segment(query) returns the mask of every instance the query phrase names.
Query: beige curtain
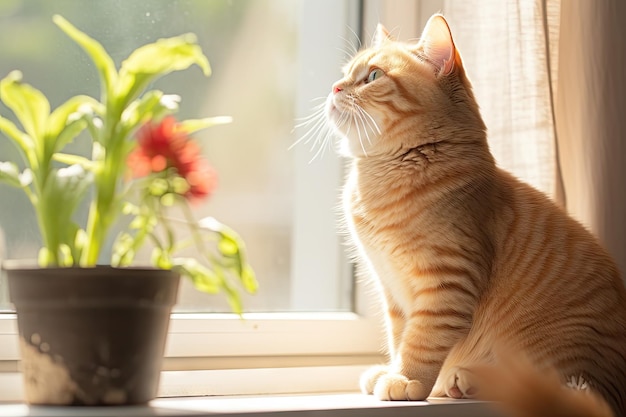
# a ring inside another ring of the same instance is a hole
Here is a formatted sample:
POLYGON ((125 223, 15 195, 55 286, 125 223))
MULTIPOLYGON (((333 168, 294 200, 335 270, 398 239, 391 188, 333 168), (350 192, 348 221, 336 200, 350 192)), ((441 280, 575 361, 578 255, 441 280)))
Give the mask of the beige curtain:
POLYGON ((490 145, 499 165, 550 195, 597 235, 616 259, 622 270, 626 274, 626 199, 623 182, 626 178, 626 37, 626 2, 622 0, 446 0, 443 11, 450 23, 489 130, 490 145))
POLYGON ((467 1, 449 0, 444 4, 444 12, 449 21, 459 49, 489 131, 490 147, 500 165, 554 197, 559 196, 556 172, 556 146, 552 97, 553 79, 557 74, 557 55, 558 30, 548 30, 548 27, 558 28, 559 3, 552 1, 549 10, 543 1, 527 0, 471 0, 467 1))
POLYGON ((561 7, 561 41, 559 45, 559 57, 560 65, 557 97, 555 103, 560 160, 568 210, 591 228, 618 261, 624 278, 626 273, 626 185, 626 4, 623 0, 563 0, 561 7))

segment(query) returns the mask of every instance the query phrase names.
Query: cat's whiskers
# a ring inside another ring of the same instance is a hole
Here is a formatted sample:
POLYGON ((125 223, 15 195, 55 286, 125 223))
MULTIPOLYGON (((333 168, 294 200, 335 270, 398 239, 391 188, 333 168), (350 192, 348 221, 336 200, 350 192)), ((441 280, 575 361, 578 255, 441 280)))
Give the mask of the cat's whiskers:
POLYGON ((333 135, 333 133, 331 129, 327 129, 325 134, 321 140, 320 141, 316 141, 316 143, 320 143, 319 147, 317 151, 309 162, 311 162, 317 158, 318 156, 323 157, 324 154, 327 148, 330 148, 331 141, 330 139, 333 135))
POLYGON ((337 48, 346 56, 344 64, 347 64, 358 52, 362 45, 359 37, 355 31, 351 27, 347 26, 347 28, 353 36, 354 40, 351 41, 348 37, 341 37, 339 38, 345 42, 345 46, 342 48, 337 48))
POLYGON ((321 112, 322 116, 324 110, 326 106, 326 102, 325 101, 321 103, 316 105, 311 109, 311 113, 307 116, 295 119, 301 123, 295 124, 295 128, 301 127, 307 125, 311 120, 319 117, 321 112))
POLYGON ((355 119, 354 117, 356 126, 357 124, 357 129, 359 132, 359 138, 361 139, 362 137, 360 133, 361 132, 361 128, 363 129, 364 135, 367 140, 368 144, 371 145, 371 139, 370 141, 368 130, 360 107, 356 106, 355 119))
POLYGON ((357 101, 352 96, 351 106, 351 110, 353 124, 356 126, 357 134, 361 148, 365 156, 367 156, 367 153, 361 132, 361 127, 363 127, 364 133, 370 145, 371 143, 365 122, 362 113, 361 115, 362 108, 355 102, 357 101))
POLYGON ((300 143, 308 143, 314 139, 317 144, 319 135, 327 125, 325 114, 325 103, 321 103, 314 107, 310 115, 299 119, 301 122, 295 125, 294 129, 311 126, 307 131, 288 148, 290 150, 300 143))
POLYGON ((360 109, 365 117, 368 125, 370 127, 372 131, 375 131, 378 135, 382 134, 382 132, 374 118, 364 109, 361 106, 360 109))
POLYGON ((370 132, 379 134, 381 133, 376 122, 373 118, 365 109, 360 106, 356 106, 359 114, 359 119, 361 120, 365 133, 368 144, 372 146, 372 141, 370 136, 370 132))
POLYGON ((335 48, 345 56, 346 62, 351 59, 351 57, 355 55, 358 51, 353 43, 351 42, 347 39, 342 37, 341 39, 345 41, 345 45, 342 47, 335 48))
POLYGON ((356 39, 357 45, 354 45, 354 43, 350 43, 353 45, 356 55, 356 53, 362 46, 362 43, 360 37, 352 27, 348 26, 347 27, 348 29, 354 36, 355 41, 356 39))
MULTIPOLYGON (((288 148, 290 150, 300 143, 307 144, 311 143, 310 152, 315 152, 309 163, 318 158, 323 156, 327 149, 332 148, 333 140, 335 133, 332 124, 328 119, 326 114, 327 102, 327 97, 317 99, 324 101, 314 106, 310 115, 297 119, 298 122, 293 129, 302 128, 308 129, 288 148)), ((340 113, 334 124, 339 128, 345 125, 351 117, 350 112, 344 109, 340 113)), ((349 131, 351 123, 348 123, 348 131, 349 131)))

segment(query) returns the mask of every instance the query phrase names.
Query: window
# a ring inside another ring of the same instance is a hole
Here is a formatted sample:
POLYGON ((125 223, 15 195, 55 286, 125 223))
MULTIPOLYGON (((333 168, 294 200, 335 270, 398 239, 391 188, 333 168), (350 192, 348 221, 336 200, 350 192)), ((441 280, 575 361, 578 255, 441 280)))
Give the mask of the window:
MULTIPOLYGON (((235 122, 197 134, 220 177, 219 189, 207 204, 197 208, 199 217, 213 215, 236 229, 245 240, 261 286, 258 295, 245 298, 246 321, 230 315, 223 299, 196 292, 185 281, 172 322, 164 367, 167 371, 220 369, 233 375, 254 368, 261 372, 278 369, 298 384, 274 388, 279 391, 330 389, 322 374, 341 382, 343 389, 356 388, 357 373, 369 364, 380 360, 381 334, 372 294, 355 281, 336 229, 335 208, 343 175, 342 162, 330 152, 314 160, 306 145, 289 148, 302 132, 293 129, 297 119, 308 115, 315 99, 327 94, 350 50, 358 45, 355 33, 366 43, 379 20, 403 39, 417 37, 429 16, 440 10, 452 17, 453 32, 461 25, 464 8, 443 0, 406 0, 400 8, 396 2, 383 0, 153 0, 126 2, 120 0, 82 1, 17 0, 0 3, 0 78, 15 68, 23 71, 25 80, 56 99, 53 106, 78 93, 98 95, 90 60, 52 24, 51 15, 57 12, 103 43, 118 64, 133 48, 158 38, 194 31, 214 70, 207 80, 197 68, 168 75, 157 83, 166 93, 170 89, 182 95, 180 117, 231 115, 235 122), (315 375, 308 379, 321 385, 300 385, 304 375, 315 375), (338 368, 351 370, 348 378, 338 378, 338 368)), ((30 208, 21 193, 0 184, 0 258, 33 258, 37 252, 37 234, 30 208)), ((0 281, 0 337, 0 373, 13 370, 17 354, 15 319, 10 312, 5 283, 0 281)), ((165 395, 206 395, 211 378, 193 379, 188 374, 167 373, 165 395)), ((255 393, 259 386, 226 385, 223 373, 218 376, 221 391, 210 393, 255 393)), ((470 58, 462 38, 456 37, 472 79, 478 79, 479 58, 470 58)), ((15 160, 15 150, 0 136, 0 160, 15 160)), ((0 105, 0 114, 9 117, 11 112, 0 105)), ((271 387, 259 387, 267 393, 271 387)))
MULTIPOLYGON (((194 31, 212 65, 213 75, 206 79, 198 68, 171 74, 157 81, 157 88, 178 93, 182 96, 180 118, 229 115, 235 120, 232 124, 211 128, 197 134, 207 157, 216 168, 220 179, 218 190, 208 203, 196 209, 198 217, 212 215, 239 231, 248 245, 250 260, 262 284, 258 294, 245 299, 246 310, 256 312, 281 311, 352 311, 352 277, 335 230, 336 218, 332 210, 337 202, 337 190, 342 179, 340 160, 330 153, 310 164, 311 155, 305 145, 289 150, 300 132, 293 130, 296 119, 310 112, 312 98, 325 95, 349 49, 344 38, 357 42, 347 28, 358 28, 358 1, 314 5, 310 2, 272 0, 212 1, 186 0, 131 3, 110 1, 100 2, 38 2, 12 2, 1 10, 3 39, 0 43, 0 74, 4 76, 14 69, 23 70, 25 81, 44 91, 52 100, 53 107, 78 92, 98 96, 95 71, 89 58, 52 24, 51 15, 58 12, 102 43, 118 64, 136 47, 159 38, 194 31), (319 25, 323 18, 324 31, 319 25)), ((0 222, 3 238, 1 258, 35 258, 39 243, 34 215, 25 197, 18 191, 1 185, 0 222)), ((185 280, 177 310, 183 312, 228 312, 228 307, 222 299, 198 292, 185 280)), ((11 143, 4 139, 0 143, 2 159, 17 159, 11 143)), ((6 291, 3 286, 0 308, 7 308, 6 291)), ((0 108, 1 115, 13 116, 6 108, 0 108)), ((75 147, 80 149, 80 138, 75 141, 75 147)))
MULTIPOLYGON (((375 307, 366 291, 356 284, 336 227, 335 209, 343 173, 342 163, 331 151, 311 162, 312 154, 305 145, 289 149, 301 132, 293 129, 298 119, 309 114, 315 98, 324 97, 340 74, 339 69, 354 46, 361 22, 362 2, 354 0, 270 0, 212 1, 192 0, 121 2, 115 0, 78 2, 34 0, 0 4, 0 77, 17 68, 24 72, 24 80, 51 96, 52 108, 77 92, 97 96, 96 74, 88 57, 51 23, 52 14, 61 14, 82 30, 100 41, 118 64, 133 48, 160 38, 194 31, 213 68, 213 75, 207 79, 195 68, 159 79, 157 87, 182 94, 180 118, 231 115, 235 122, 196 134, 220 178, 218 190, 206 205, 197 208, 199 218, 210 214, 236 229, 246 241, 250 259, 261 284, 259 293, 243 300, 248 313, 244 322, 229 314, 225 300, 197 292, 185 281, 171 325, 165 370, 206 369, 223 366, 223 357, 238 357, 237 367, 314 366, 360 365, 378 360, 381 341, 378 320, 374 319, 375 307)), ((18 191, 0 184, 0 258, 34 258, 38 247, 38 236, 30 206, 18 191)), ((0 360, 14 361, 18 358, 15 319, 10 310, 5 282, 0 283, 0 360)), ((0 160, 16 160, 15 149, 0 135, 0 160)), ((9 110, 0 106, 0 115, 13 117, 9 110)), ((356 385, 357 373, 349 379, 356 385)), ((80 137, 73 144, 80 147, 80 137)))

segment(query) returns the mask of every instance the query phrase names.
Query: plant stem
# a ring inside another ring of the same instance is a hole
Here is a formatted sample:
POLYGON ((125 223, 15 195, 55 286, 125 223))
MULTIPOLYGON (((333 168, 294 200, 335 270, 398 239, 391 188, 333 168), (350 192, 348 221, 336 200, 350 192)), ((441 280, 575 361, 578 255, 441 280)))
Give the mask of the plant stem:
POLYGON ((104 119, 104 125, 102 136, 96 138, 107 152, 99 156, 99 168, 94 170, 95 196, 89 210, 89 214, 86 232, 87 236, 87 242, 81 257, 80 265, 84 267, 93 266, 97 264, 104 241, 112 224, 117 217, 115 196, 118 185, 120 166, 120 160, 124 162, 123 149, 124 139, 123 135, 116 134, 118 130, 116 120, 120 119, 121 112, 108 102, 107 109, 107 114, 104 119))

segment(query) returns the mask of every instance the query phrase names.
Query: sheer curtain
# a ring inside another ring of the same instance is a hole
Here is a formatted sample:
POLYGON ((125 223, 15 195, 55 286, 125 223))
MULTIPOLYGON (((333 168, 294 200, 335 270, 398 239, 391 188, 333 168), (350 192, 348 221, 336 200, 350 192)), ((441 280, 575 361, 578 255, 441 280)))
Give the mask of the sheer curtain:
POLYGON ((626 2, 619 0, 588 1, 584 0, 568 0, 561 3, 561 41, 559 45, 560 69, 558 91, 555 103, 559 150, 568 210, 591 228, 618 261, 624 278, 626 278, 626 59, 626 2))
POLYGON ((552 101, 554 81, 557 75, 557 54, 558 30, 548 28, 558 28, 559 2, 550 2, 550 9, 543 1, 479 0, 460 1, 448 0, 444 6, 444 12, 449 21, 455 38, 455 42, 461 54, 488 129, 490 147, 500 165, 553 197, 560 199, 557 163, 557 151, 552 101))
POLYGON ((584 0, 470 0, 463 1, 445 0, 443 11, 449 21, 489 131, 490 146, 500 166, 510 171, 548 194, 597 235, 616 259, 622 271, 626 273, 626 130, 626 40, 623 29, 626 18, 626 3, 621 0, 588 1, 584 0))

